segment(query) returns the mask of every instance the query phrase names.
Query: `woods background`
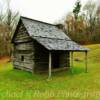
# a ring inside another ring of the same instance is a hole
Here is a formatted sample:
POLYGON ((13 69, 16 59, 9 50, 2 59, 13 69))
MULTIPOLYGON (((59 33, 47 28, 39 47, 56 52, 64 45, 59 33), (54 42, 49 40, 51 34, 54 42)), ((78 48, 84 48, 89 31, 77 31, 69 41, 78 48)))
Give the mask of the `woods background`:
POLYGON ((100 3, 98 2, 96 2, 92 0, 87 1, 87 2, 83 7, 80 1, 78 0, 77 1, 74 8, 73 7, 73 11, 68 13, 63 20, 64 20, 64 23, 63 24, 59 24, 59 25, 71 38, 77 42, 82 43, 80 44, 95 43, 100 43, 100 3))
MULTIPOLYGON (((75 6, 73 7, 73 11, 68 13, 62 20, 62 22, 57 21, 57 26, 61 29, 75 41, 82 44, 95 43, 100 43, 100 3, 91 0, 87 1, 87 3, 83 6, 80 1, 81 0, 77 0, 75 6)), ((0 3, 0 57, 5 56, 10 56, 12 52, 13 47, 12 49, 11 39, 14 32, 20 16, 19 12, 13 12, 12 8, 11 10, 10 7, 10 2, 9 0, 5 0, 5 2, 2 6, 2 3, 0 3)))

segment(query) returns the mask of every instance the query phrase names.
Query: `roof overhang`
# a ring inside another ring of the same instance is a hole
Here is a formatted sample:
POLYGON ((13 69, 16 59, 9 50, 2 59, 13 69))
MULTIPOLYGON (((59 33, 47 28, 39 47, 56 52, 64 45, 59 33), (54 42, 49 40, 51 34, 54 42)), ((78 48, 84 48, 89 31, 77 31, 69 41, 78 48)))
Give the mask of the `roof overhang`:
POLYGON ((42 45, 47 49, 49 50, 53 50, 66 51, 78 51, 83 52, 84 51, 88 51, 89 49, 82 46, 70 40, 71 41, 64 39, 56 39, 52 38, 38 37, 34 37, 35 40, 42 45))

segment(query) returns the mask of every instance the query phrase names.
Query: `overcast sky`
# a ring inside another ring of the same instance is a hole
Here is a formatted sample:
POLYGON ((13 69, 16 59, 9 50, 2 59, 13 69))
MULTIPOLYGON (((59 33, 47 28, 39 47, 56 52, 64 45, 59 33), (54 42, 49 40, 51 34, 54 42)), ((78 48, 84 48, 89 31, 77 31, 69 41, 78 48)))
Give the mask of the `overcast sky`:
MULTIPOLYGON (((12 6, 13 10, 17 10, 19 11, 21 15, 25 16, 38 20, 50 23, 53 23, 57 21, 58 20, 59 20, 65 15, 69 12, 72 11, 73 7, 75 4, 76 0, 11 0, 11 8, 12 6)), ((83 5, 85 4, 87 0, 81 0, 81 1, 83 5)))

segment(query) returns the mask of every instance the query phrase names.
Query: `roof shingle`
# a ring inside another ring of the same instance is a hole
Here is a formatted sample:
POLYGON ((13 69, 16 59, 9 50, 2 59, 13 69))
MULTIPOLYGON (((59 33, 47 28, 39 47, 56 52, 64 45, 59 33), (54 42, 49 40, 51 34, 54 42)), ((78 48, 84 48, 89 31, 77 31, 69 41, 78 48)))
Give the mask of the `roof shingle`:
POLYGON ((39 43, 45 47, 46 49, 51 50, 63 50, 78 51, 87 51, 90 49, 85 48, 71 40, 65 33, 56 27, 56 25, 53 25, 38 21, 30 19, 23 17, 21 17, 21 19, 30 36, 31 37, 37 41, 39 43))

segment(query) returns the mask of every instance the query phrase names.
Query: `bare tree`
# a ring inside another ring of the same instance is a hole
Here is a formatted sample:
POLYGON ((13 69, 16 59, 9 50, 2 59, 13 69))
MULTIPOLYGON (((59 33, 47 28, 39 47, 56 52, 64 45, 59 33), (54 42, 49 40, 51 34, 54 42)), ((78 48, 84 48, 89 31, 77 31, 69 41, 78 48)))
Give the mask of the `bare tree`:
POLYGON ((89 27, 89 31, 92 36, 93 30, 94 32, 95 19, 96 8, 96 4, 93 0, 89 0, 86 4, 83 9, 85 11, 86 17, 85 15, 87 23, 87 27, 89 27))
POLYGON ((14 13, 10 7, 10 0, 4 0, 7 1, 3 4, 5 4, 5 11, 6 9, 5 14, 3 9, 1 10, 2 12, 1 18, 2 24, 0 27, 0 42, 1 40, 0 45, 0 49, 1 53, 0 54, 1 56, 6 55, 10 55, 12 50, 11 39, 16 26, 18 22, 19 17, 19 13, 17 11, 15 12, 14 13), (2 18, 3 15, 3 20, 2 18))

